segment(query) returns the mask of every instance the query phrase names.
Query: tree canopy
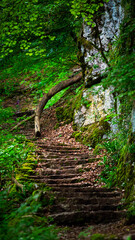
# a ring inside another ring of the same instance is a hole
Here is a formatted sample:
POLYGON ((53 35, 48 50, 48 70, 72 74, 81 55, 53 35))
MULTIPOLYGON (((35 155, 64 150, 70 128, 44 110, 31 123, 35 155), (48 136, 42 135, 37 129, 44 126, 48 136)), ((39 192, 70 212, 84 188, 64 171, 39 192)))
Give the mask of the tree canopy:
POLYGON ((44 56, 47 47, 46 43, 48 40, 52 40, 56 39, 58 43, 66 36, 68 35, 71 30, 72 26, 72 16, 70 13, 68 5, 66 1, 52 1, 32 0, 28 2, 24 0, 20 1, 16 0, 11 0, 10 2, 7 0, 2 0, 0 4, 0 19, 1 23, 0 32, 0 41, 1 59, 12 54, 16 54, 20 51, 24 51, 27 55, 32 56, 33 54, 38 55, 44 56), (64 32, 60 38, 59 34, 64 32))
POLYGON ((71 1, 63 0, 51 0, 47 1, 39 0, 32 0, 28 1, 22 0, 12 0, 10 1, 6 0, 2 0, 0 4, 0 19, 1 23, 0 30, 0 51, 1 53, 0 58, 3 59, 19 52, 25 52, 26 55, 31 56, 34 54, 36 56, 45 56, 48 45, 47 43, 54 40, 56 45, 63 43, 69 35, 74 36, 76 31, 78 32, 81 27, 81 22, 84 17, 88 24, 93 24, 93 17, 96 12, 103 6, 103 1, 92 0, 88 2, 87 0, 80 1, 70 0, 71 1))

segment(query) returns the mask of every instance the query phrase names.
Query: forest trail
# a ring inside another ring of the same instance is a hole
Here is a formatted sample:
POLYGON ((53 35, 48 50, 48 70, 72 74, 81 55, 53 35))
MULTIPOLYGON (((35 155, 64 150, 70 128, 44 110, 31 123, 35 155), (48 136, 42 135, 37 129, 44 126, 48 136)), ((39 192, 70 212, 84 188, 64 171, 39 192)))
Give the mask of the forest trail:
MULTIPOLYGON (((94 174, 94 168, 92 168, 93 161, 100 161, 85 151, 85 149, 69 147, 68 145, 62 145, 64 146, 54 144, 50 146, 42 144, 39 144, 40 149, 38 152, 40 161, 38 165, 37 172, 40 174, 32 177, 38 182, 41 183, 45 183, 52 188, 55 198, 54 204, 50 208, 49 214, 46 212, 49 217, 53 218, 55 223, 62 225, 64 224, 67 225, 87 223, 91 224, 96 223, 105 223, 117 220, 124 215, 124 211, 117 211, 120 207, 120 201, 122 197, 121 192, 107 189, 105 188, 99 188, 97 182, 95 185, 95 180, 96 174, 94 174)), ((95 165, 95 167, 99 167, 95 165)))
POLYGON ((102 166, 100 166, 101 156, 97 156, 93 155, 93 151, 79 143, 72 137, 73 130, 72 128, 72 124, 61 125, 58 129, 54 129, 57 122, 55 114, 55 108, 52 107, 44 111, 41 121, 42 131, 42 136, 39 140, 34 138, 34 121, 28 121, 26 128, 22 126, 18 132, 26 135, 29 139, 33 140, 37 147, 38 163, 34 174, 29 177, 37 184, 45 183, 50 187, 51 187, 55 197, 53 205, 49 207, 49 211, 47 208, 42 209, 42 214, 43 214, 54 219, 54 222, 61 226, 70 226, 66 233, 62 233, 60 239, 78 239, 78 231, 92 225, 93 227, 93 233, 95 232, 113 234, 119 234, 126 233, 127 230, 123 227, 122 222, 126 212, 122 208, 122 201, 123 193, 117 189, 111 189, 103 188, 103 183, 99 183, 97 179, 102 169, 102 166))

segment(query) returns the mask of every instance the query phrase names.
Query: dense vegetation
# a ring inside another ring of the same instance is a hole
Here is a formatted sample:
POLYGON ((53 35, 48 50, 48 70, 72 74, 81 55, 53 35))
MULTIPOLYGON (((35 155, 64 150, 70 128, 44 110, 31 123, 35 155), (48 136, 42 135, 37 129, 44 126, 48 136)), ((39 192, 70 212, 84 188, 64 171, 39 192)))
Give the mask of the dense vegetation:
MULTIPOLYGON (((47 203, 39 202, 42 192, 49 194, 49 190, 43 185, 43 189, 35 189, 34 185, 25 179, 20 179, 20 173, 25 166, 29 166, 31 172, 36 159, 34 152, 36 147, 23 136, 12 134, 10 132, 11 127, 15 124, 13 116, 17 111, 25 111, 27 107, 21 108, 18 103, 10 108, 3 108, 4 103, 8 97, 12 97, 23 88, 30 97, 33 102, 31 107, 35 107, 40 97, 51 88, 58 83, 67 79, 72 72, 71 69, 75 66, 81 65, 77 58, 78 46, 78 39, 84 17, 89 25, 94 26, 94 16, 98 16, 98 11, 103 5, 103 1, 90 0, 90 4, 85 0, 81 1, 69 0, 48 0, 32 0, 27 2, 23 0, 1 0, 0 5, 0 91, 1 95, 0 104, 0 182, 1 186, 0 197, 0 204, 1 212, 0 219, 3 223, 0 232, 0 239, 19 239, 57 239, 57 231, 55 227, 48 224, 50 220, 35 217, 42 204, 51 204, 52 198, 50 195, 47 203)), ((110 64, 110 68, 107 69, 108 77, 103 79, 103 85, 105 88, 111 84, 115 87, 113 92, 120 98, 121 104, 121 115, 117 120, 121 130, 111 141, 104 142, 95 149, 106 148, 107 154, 103 160, 105 167, 100 178, 110 187, 115 186, 124 187, 126 191, 126 195, 129 205, 129 215, 134 217, 135 213, 134 196, 135 172, 134 168, 135 140, 127 117, 131 111, 134 98, 135 88, 134 75, 135 71, 134 66, 135 61, 134 44, 134 32, 135 24, 134 20, 135 8, 135 3, 131 0, 130 1, 122 0, 126 13, 121 28, 120 36, 117 40, 109 53, 110 64)), ((66 90, 63 90, 49 101, 47 107, 51 106, 60 99, 66 90)), ((116 122, 116 115, 114 119, 116 122)))

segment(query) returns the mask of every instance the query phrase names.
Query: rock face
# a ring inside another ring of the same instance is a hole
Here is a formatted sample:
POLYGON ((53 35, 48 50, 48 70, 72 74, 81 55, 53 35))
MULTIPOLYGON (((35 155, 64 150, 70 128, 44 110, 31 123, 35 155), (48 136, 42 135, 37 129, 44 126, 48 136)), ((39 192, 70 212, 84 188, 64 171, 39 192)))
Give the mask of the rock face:
MULTIPOLYGON (((109 65, 109 60, 107 54, 110 48, 112 48, 112 42, 116 39, 119 34, 120 24, 123 18, 124 14, 121 4, 119 0, 112 0, 107 3, 104 3, 104 7, 100 11, 101 13, 95 21, 95 27, 92 28, 84 22, 83 27, 82 42, 82 46, 81 50, 84 57, 85 69, 83 69, 84 74, 84 78, 87 88, 94 81, 100 82, 97 79, 101 78, 101 74, 105 72, 105 70, 109 65)), ((83 103, 79 110, 75 112, 74 122, 78 128, 92 124, 98 121, 107 115, 112 111, 118 114, 119 103, 114 97, 112 93, 112 87, 108 88, 109 89, 104 90, 102 86, 95 86, 83 91, 83 98, 89 101, 89 106, 85 107, 83 103)), ((111 130, 115 133, 117 130, 117 126, 110 123, 111 130)))
POLYGON ((88 101, 90 106, 87 109, 86 107, 82 105, 80 109, 75 113, 75 123, 78 124, 79 127, 88 125, 96 122, 100 120, 100 118, 105 117, 106 113, 108 113, 110 109, 112 109, 114 105, 114 98, 113 94, 110 93, 110 89, 104 90, 102 86, 97 86, 90 90, 84 90, 83 94, 83 98, 87 100, 88 101), (78 117, 79 115, 79 119, 78 117))
POLYGON ((92 43, 92 49, 85 49, 85 46, 82 47, 82 51, 85 51, 85 55, 84 59, 86 64, 87 64, 87 73, 85 77, 87 82, 87 79, 91 77, 93 79, 97 78, 100 74, 104 72, 104 71, 108 65, 109 60, 107 60, 106 53, 108 52, 112 42, 116 39, 119 34, 120 24, 123 18, 124 13, 119 0, 112 0, 107 3, 104 4, 104 8, 100 11, 104 11, 105 12, 100 14, 102 15, 96 20, 96 24, 95 27, 91 28, 85 23, 83 25, 83 36, 88 42, 92 43))

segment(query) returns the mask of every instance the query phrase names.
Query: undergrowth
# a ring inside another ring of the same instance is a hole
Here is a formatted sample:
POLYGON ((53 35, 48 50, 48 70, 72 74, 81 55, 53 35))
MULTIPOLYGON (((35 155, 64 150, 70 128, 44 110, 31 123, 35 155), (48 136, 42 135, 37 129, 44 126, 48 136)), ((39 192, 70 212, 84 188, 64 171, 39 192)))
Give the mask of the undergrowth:
POLYGON ((50 240, 54 240, 59 238, 57 236, 58 230, 55 226, 51 224, 51 219, 48 219, 41 214, 41 207, 47 207, 53 203, 53 197, 51 193, 49 188, 44 185, 40 186, 40 189, 35 183, 30 181, 28 177, 36 163, 36 157, 34 154, 35 148, 34 144, 27 140, 25 136, 21 135, 12 135, 9 131, 10 125, 10 119, 14 113, 11 108, 4 109, 0 106, 0 112, 2 113, 0 116, 1 131, 0 132, 0 220, 1 224, 0 229, 0 239, 7 240, 32 240, 30 239, 39 240, 43 239, 50 240), (3 127, 3 122, 5 125, 8 120, 9 126, 7 124, 5 130, 3 127), (13 181, 13 176, 16 181, 18 182, 13 181), (23 189, 19 186, 23 186, 23 189))
POLYGON ((121 131, 122 132, 117 133, 114 138, 104 142, 100 145, 100 149, 103 148, 107 151, 101 163, 104 166, 102 171, 99 177, 100 177, 100 181, 104 182, 106 187, 110 188, 114 187, 117 187, 124 190, 125 196, 125 200, 124 200, 128 210, 127 215, 128 222, 133 223, 135 218, 135 203, 134 205, 135 197, 134 191, 135 177, 134 167, 135 145, 135 138, 134 133, 121 131))
MULTIPOLYGON (((4 66, 0 64, 0 72, 1 70, 0 79, 0 92, 5 96, 11 96, 11 93, 15 95, 16 89, 22 87, 25 89, 29 89, 30 95, 33 99, 33 104, 37 104, 40 98, 54 86, 60 82, 66 80, 72 72, 71 70, 77 63, 77 59, 76 55, 77 49, 72 41, 69 48, 67 52, 68 43, 63 44, 63 46, 59 47, 57 45, 57 54, 52 50, 53 46, 49 45, 45 57, 38 57, 34 56, 34 55, 30 57, 25 55, 25 53, 20 53, 14 56, 6 62, 4 66)), ((66 89, 56 94, 47 104, 46 108, 53 105, 55 103, 61 98, 66 90, 66 89)))

